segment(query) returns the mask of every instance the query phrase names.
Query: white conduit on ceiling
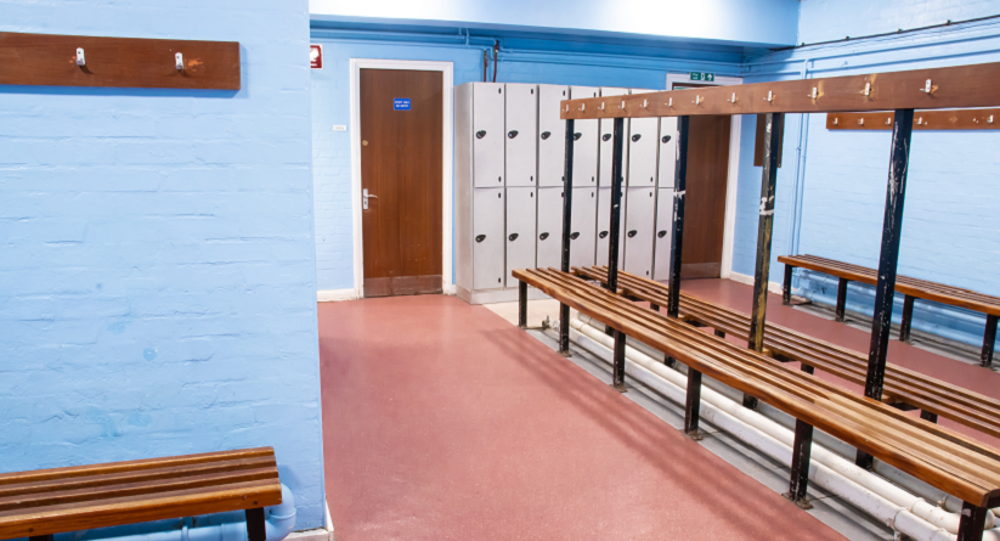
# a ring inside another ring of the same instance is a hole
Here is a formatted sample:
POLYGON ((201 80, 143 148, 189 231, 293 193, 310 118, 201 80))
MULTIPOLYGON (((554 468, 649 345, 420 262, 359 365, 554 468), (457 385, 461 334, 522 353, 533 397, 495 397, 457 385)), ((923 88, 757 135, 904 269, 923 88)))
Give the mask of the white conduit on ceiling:
MULTIPOLYGON (((918 541, 955 541, 960 520, 958 513, 943 509, 857 466, 850 461, 817 444, 814 439, 809 470, 810 481, 866 512, 895 530, 918 541)), ((776 422, 703 385, 701 397, 701 417, 786 466, 790 466, 794 436, 792 431, 776 422)), ((626 374, 676 403, 684 404, 686 397, 686 376, 628 344, 626 348, 626 374)), ((571 322, 571 339, 610 364, 614 339, 603 332, 604 326, 582 314, 571 322)), ((995 528, 995 515, 989 512, 983 541, 1000 541, 1000 528, 995 528)), ((944 506, 958 511, 962 503, 951 497, 944 506)))

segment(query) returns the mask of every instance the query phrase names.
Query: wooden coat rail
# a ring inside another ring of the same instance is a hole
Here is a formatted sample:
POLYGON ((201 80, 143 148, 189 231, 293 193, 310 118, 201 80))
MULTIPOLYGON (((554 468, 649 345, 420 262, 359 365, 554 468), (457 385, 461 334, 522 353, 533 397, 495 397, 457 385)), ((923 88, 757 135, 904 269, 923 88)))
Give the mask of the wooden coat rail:
MULTIPOLYGON (((991 130, 1000 129, 1000 109, 996 108, 972 109, 915 111, 913 129, 918 130, 991 130)), ((894 112, 868 112, 864 113, 828 113, 826 124, 827 129, 834 130, 891 130, 894 116, 894 112)))
POLYGON ((0 84, 22 85, 203 89, 237 90, 241 88, 239 42, 227 42, 56 35, 0 32, 0 84))
POLYGON ((1000 63, 983 64, 830 78, 796 80, 700 88, 621 96, 566 100, 561 103, 561 119, 631 118, 776 113, 813 113, 849 111, 881 111, 895 109, 929 109, 991 107, 1000 106, 1000 63))

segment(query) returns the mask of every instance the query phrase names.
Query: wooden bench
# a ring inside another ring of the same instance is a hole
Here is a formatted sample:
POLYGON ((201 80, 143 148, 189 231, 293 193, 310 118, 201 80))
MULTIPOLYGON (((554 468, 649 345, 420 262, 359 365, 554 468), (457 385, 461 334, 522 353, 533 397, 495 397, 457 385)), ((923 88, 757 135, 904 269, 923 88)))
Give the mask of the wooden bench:
POLYGON ((797 419, 790 486, 787 498, 801 504, 805 501, 813 427, 817 428, 945 492, 964 501, 958 540, 982 539, 987 509, 1000 504, 1000 452, 937 425, 908 415, 883 403, 853 394, 805 372, 787 369, 778 361, 699 330, 647 308, 572 275, 554 270, 513 270, 515 278, 542 291, 557 300, 624 334, 641 341, 688 366, 687 404, 685 415, 685 432, 697 435, 702 373, 769 404, 797 419))
MULTIPOLYGON (((1000 401, 887 362, 883 401, 900 409, 922 409, 921 417, 933 423, 940 416, 1000 439, 1000 401)), ((764 336, 764 353, 778 360, 800 362, 808 372, 818 369, 864 387, 868 360, 864 354, 823 341, 773 323, 767 323, 764 336)), ((681 319, 700 326, 710 327, 723 336, 727 334, 750 336, 750 315, 707 302, 681 291, 679 305, 681 319)), ((618 284, 620 292, 629 297, 649 302, 655 307, 666 306, 668 299, 668 286, 627 272, 618 271, 618 284)), ((583 278, 607 283, 607 267, 573 268, 573 273, 583 278)))
MULTIPOLYGON (((985 314, 986 321, 981 358, 981 366, 991 367, 1000 313, 1000 298, 965 289, 919 279, 897 275, 894 290, 904 295, 904 304, 899 337, 901 341, 909 341, 914 301, 920 299, 963 308, 985 314)), ((783 288, 783 303, 789 304, 791 297, 791 285, 793 269, 797 267, 837 277, 839 281, 836 305, 836 319, 843 322, 845 315, 847 285, 851 280, 874 286, 877 284, 877 270, 811 255, 798 256, 779 256, 778 262, 785 264, 783 288)))
POLYGON ((208 514, 245 510, 249 541, 265 541, 265 524, 264 507, 282 503, 281 488, 273 448, 265 447, 250 449, 0 474, 0 539, 30 537, 32 541, 51 540, 51 534, 208 514))

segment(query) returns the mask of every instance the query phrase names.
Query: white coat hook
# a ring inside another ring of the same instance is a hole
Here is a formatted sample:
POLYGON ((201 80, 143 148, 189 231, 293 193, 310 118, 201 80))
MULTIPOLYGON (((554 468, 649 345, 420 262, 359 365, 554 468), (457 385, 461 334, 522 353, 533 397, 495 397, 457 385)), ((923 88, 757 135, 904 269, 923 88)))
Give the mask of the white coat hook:
POLYGON ((85 58, 85 53, 83 48, 79 47, 76 50, 76 59, 75 61, 78 66, 85 66, 86 63, 85 58))
POLYGON ((569 112, 569 105, 567 104, 564 109, 565 112, 569 112))
POLYGON ((871 92, 871 83, 867 82, 865 86, 864 90, 862 93, 866 96, 870 96, 871 92))
POLYGON ((917 122, 918 125, 922 125, 924 124, 923 119, 922 117, 918 117, 917 122))
POLYGON ((620 108, 623 110, 626 108, 626 104, 624 100, 622 100, 620 108))
POLYGON ((815 101, 818 97, 818 88, 813 86, 811 94, 808 97, 815 101))
POLYGON ((696 95, 696 98, 693 103, 696 105, 700 105, 700 104, 703 100, 703 99, 700 95, 696 95))
POLYGON ((864 119, 863 117, 859 119, 858 124, 863 126, 864 124, 864 119))
POLYGON ((184 68, 184 64, 183 55, 180 51, 175 54, 175 66, 177 70, 183 70, 184 68))
POLYGON ((647 100, 644 99, 643 102, 643 108, 647 108, 648 106, 647 100))
POLYGON ((668 100, 667 106, 672 108, 672 98, 671 96, 668 100))
POLYGON ((735 104, 737 100, 737 97, 735 91, 733 94, 732 92, 731 98, 726 101, 735 104))
POLYGON ((925 82, 925 84, 924 88, 920 89, 920 91, 928 94, 932 94, 933 93, 932 84, 932 80, 928 78, 925 82))
POLYGON ((773 102, 773 92, 771 91, 769 91, 767 97, 764 98, 764 101, 766 101, 770 103, 773 102))
POLYGON ((583 111, 585 111, 586 104, 582 102, 580 110, 583 111))
POLYGON ((603 102, 601 102, 599 109, 600 110, 602 111, 605 110, 605 103, 603 102))
POLYGON ((833 124, 836 125, 838 125, 839 118, 835 117, 833 120, 833 124))
POLYGON ((987 120, 988 125, 989 124, 993 124, 994 120, 994 116, 992 115, 990 115, 987 120))
POLYGON ((892 117, 888 117, 887 119, 886 117, 886 122, 884 122, 888 125, 890 125, 892 121, 892 117))

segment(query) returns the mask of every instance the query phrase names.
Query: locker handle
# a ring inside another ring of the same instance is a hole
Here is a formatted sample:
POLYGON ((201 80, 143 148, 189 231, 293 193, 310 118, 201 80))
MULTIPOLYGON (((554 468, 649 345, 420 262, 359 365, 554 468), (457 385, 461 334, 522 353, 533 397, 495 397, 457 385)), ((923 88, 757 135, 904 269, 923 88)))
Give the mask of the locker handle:
POLYGON ((637 234, 637 230, 632 230, 627 233, 627 235, 630 239, 631 238, 635 237, 637 234))
POLYGON ((540 240, 545 240, 549 237, 549 233, 548 232, 544 232, 539 235, 540 240))
POLYGON ((508 236, 509 241, 515 241, 518 237, 518 233, 513 233, 508 236))
POLYGON ((608 236, 609 232, 607 231, 601 231, 599 234, 599 238, 603 239, 608 236))
POLYGON ((575 240, 579 237, 580 233, 578 232, 573 232, 572 234, 571 232, 570 238, 573 240, 575 240))
POLYGON ((515 138, 518 134, 519 133, 518 130, 511 130, 507 135, 509 136, 507 137, 511 139, 515 138))
POLYGON ((632 134, 631 140, 632 142, 636 142, 640 140, 641 138, 641 134, 634 134, 633 136, 632 134))
POLYGON ((483 242, 485 240, 486 236, 485 234, 480 234, 475 237, 476 242, 479 243, 483 242))
POLYGON ((662 230, 658 232, 657 235, 658 238, 662 238, 666 236, 667 232, 666 230, 662 230))
POLYGON ((578 140, 582 137, 582 133, 581 132, 577 132, 573 134, 574 140, 574 141, 578 140))
POLYGON ((487 133, 486 130, 481 130, 477 132, 476 133, 475 135, 477 139, 482 139, 486 134, 487 133))
POLYGON ((669 135, 664 135, 661 140, 664 144, 668 143, 671 139, 671 136, 669 135))
POLYGON ((608 133, 607 133, 602 136, 602 140, 606 142, 610 140, 612 138, 612 134, 608 133))
POLYGON ((544 131, 546 132, 542 132, 540 136, 542 140, 546 140, 551 136, 551 132, 549 131, 544 131))

